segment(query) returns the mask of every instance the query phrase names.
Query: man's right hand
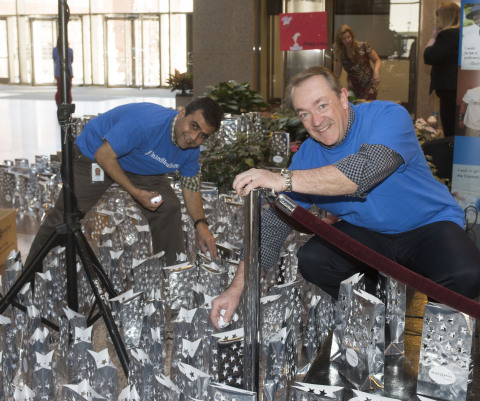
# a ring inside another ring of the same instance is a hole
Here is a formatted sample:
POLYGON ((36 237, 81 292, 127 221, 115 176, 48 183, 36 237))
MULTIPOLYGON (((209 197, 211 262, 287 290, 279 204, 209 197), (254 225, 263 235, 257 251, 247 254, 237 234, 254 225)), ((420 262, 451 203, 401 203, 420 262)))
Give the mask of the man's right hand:
POLYGON ((162 205, 164 201, 163 198, 160 202, 156 203, 152 203, 152 199, 158 196, 158 192, 153 192, 139 189, 137 195, 135 196, 134 197, 136 201, 140 203, 143 207, 153 212, 154 211, 160 206, 162 205))
POLYGON ((210 316, 213 325, 218 329, 220 329, 218 322, 222 315, 221 311, 224 310, 223 319, 224 323, 229 323, 237 307, 244 288, 244 261, 241 260, 237 269, 237 271, 228 289, 226 290, 212 301, 212 310, 210 316))
POLYGON ((220 329, 218 322, 222 315, 220 311, 225 310, 225 312, 223 315, 223 320, 225 323, 229 323, 234 313, 238 306, 241 294, 234 290, 236 289, 229 288, 224 292, 212 301, 212 308, 210 318, 215 328, 220 329))

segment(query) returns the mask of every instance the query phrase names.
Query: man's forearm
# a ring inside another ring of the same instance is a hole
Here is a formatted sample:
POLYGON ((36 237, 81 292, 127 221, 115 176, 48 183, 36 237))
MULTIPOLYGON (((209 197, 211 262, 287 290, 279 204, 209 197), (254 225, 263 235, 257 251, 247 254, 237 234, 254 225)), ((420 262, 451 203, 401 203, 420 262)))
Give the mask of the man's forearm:
POLYGON ((188 213, 194 222, 200 219, 205 217, 205 216, 201 194, 202 193, 193 191, 183 188, 182 192, 184 199, 186 208, 188 213))
POLYGON ((292 178, 292 187, 293 191, 301 193, 307 193, 313 195, 334 196, 354 194, 357 189, 357 185, 348 178, 337 168, 334 166, 330 165, 325 167, 309 170, 294 170, 292 178))

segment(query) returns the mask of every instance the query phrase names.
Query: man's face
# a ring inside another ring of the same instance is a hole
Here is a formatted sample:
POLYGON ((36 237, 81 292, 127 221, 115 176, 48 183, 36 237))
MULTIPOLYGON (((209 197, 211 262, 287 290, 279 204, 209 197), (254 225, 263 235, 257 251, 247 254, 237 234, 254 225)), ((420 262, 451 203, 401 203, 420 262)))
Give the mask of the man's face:
POLYGON ((473 20, 476 25, 480 27, 480 13, 477 13, 477 14, 473 16, 473 20))
POLYGON ((348 97, 346 89, 343 88, 340 96, 329 88, 327 81, 323 76, 318 75, 307 79, 298 86, 294 87, 292 93, 292 101, 294 109, 310 136, 325 145, 330 146, 338 144, 342 141, 345 135, 348 124, 348 97))
POLYGON ((199 147, 204 142, 215 132, 215 129, 206 123, 201 110, 197 110, 185 117, 185 110, 183 107, 179 112, 174 128, 174 133, 177 145, 182 149, 186 149, 199 147))

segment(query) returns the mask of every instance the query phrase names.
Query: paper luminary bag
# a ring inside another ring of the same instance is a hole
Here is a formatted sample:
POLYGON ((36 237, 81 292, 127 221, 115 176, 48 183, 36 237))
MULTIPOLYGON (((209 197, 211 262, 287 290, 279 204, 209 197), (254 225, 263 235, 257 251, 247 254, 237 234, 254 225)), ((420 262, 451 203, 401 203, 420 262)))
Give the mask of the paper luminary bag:
POLYGON ((148 356, 144 351, 139 348, 130 350, 130 356, 129 369, 128 382, 131 388, 136 388, 141 401, 155 401, 154 394, 155 384, 156 386, 153 366, 148 356))
POLYGON ((118 389, 118 368, 113 363, 108 353, 108 349, 105 349, 97 353, 97 352, 90 350, 88 352, 88 362, 89 382, 94 390, 109 400, 113 401, 117 399, 118 389))
POLYGON ((265 399, 269 401, 280 400, 285 400, 289 399, 289 389, 294 379, 297 368, 297 362, 298 356, 296 336, 292 328, 288 329, 284 327, 270 339, 268 346, 268 354, 265 371, 266 371, 263 389, 265 399))
POLYGON ((68 364, 71 375, 71 379, 73 383, 77 383, 88 378, 88 351, 93 349, 93 326, 84 329, 76 327, 73 340, 73 344, 69 353, 68 360, 68 364))
POLYGON ((67 384, 62 386, 62 401, 105 401, 106 398, 97 393, 90 385, 86 379, 76 384, 67 384))
POLYGON ((417 385, 417 393, 423 395, 446 400, 465 400, 467 396, 468 386, 473 376, 473 350, 475 335, 476 320, 452 308, 442 304, 430 302, 425 306, 417 385))
POLYGON ((175 383, 179 383, 179 372, 178 365, 183 359, 183 339, 191 339, 192 323, 197 309, 192 309, 188 310, 181 307, 177 317, 173 324, 173 335, 170 353, 171 351, 170 358, 170 377, 175 383))
POLYGON ((53 365, 53 357, 54 351, 50 351, 50 353, 44 354, 37 352, 35 354, 35 363, 31 365, 33 370, 32 375, 32 389, 35 393, 36 399, 43 400, 41 399, 49 400, 53 400, 57 398, 57 387, 55 367, 53 365))
MULTIPOLYGON (((243 358, 239 356, 244 352, 244 337, 245 333, 243 328, 237 328, 237 329, 225 331, 220 333, 213 333, 211 336, 211 347, 209 368, 210 367, 209 373, 213 381, 218 382, 219 380, 221 367, 228 363, 228 353, 230 352, 235 353, 234 357, 241 365, 238 370, 243 371, 243 358), (222 351, 226 351, 223 355, 222 351)), ((231 366, 232 372, 237 369, 235 367, 231 366)), ((235 382, 236 382, 238 376, 235 376, 235 382)), ((243 383, 234 383, 238 385, 243 383)), ((221 375, 225 375, 224 371, 221 375)))
POLYGON ((348 401, 400 401, 402 400, 387 397, 380 395, 362 392, 357 390, 353 390, 354 396, 354 397, 349 399, 348 401))
POLYGON ((406 308, 406 286, 403 284, 385 275, 380 273, 378 277, 376 295, 385 305, 386 310, 385 321, 385 355, 404 355, 404 349, 405 312, 406 308))
POLYGON ((302 382, 297 382, 291 387, 290 394, 290 401, 342 401, 343 399, 344 390, 342 387, 334 386, 327 386, 323 385, 306 383, 302 382))
POLYGON ((257 393, 219 383, 215 383, 211 382, 213 383, 209 383, 207 391, 208 396, 207 400, 212 401, 255 401, 257 398, 257 393))
POLYGON ((346 318, 346 324, 343 331, 339 333, 339 342, 332 344, 331 355, 331 362, 346 379, 356 388, 360 390, 379 390, 383 388, 384 370, 384 349, 385 340, 384 336, 385 326, 385 306, 379 299, 363 291, 353 290, 353 304, 346 318))
POLYGON ((193 302, 195 298, 191 296, 192 290, 192 286, 197 280, 197 270, 194 265, 187 263, 183 263, 177 265, 164 267, 163 271, 165 275, 165 293, 167 301, 167 307, 174 311, 178 310, 182 307, 188 309, 194 308, 193 302))
POLYGON ((112 307, 112 311, 121 334, 124 344, 127 349, 135 348, 139 346, 142 327, 142 314, 138 312, 141 311, 143 304, 142 293, 134 293, 132 289, 110 300, 112 307))
POLYGON ((156 380, 155 385, 155 401, 180 401, 181 397, 182 397, 182 393, 179 387, 169 378, 162 374, 155 377, 156 380))
POLYGON ((208 385, 212 379, 210 375, 195 368, 187 364, 179 363, 178 365, 180 372, 179 378, 180 378, 179 386, 183 393, 186 398, 189 397, 197 399, 202 399, 206 398, 208 385))

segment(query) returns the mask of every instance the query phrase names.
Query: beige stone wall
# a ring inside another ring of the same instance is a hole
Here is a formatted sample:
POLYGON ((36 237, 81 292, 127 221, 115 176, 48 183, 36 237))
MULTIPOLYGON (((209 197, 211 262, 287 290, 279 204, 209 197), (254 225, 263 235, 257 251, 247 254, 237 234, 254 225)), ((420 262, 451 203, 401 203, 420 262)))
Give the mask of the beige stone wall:
POLYGON ((200 96, 204 94, 207 85, 216 85, 220 82, 231 80, 239 82, 249 82, 254 89, 255 57, 254 59, 255 31, 256 27, 255 16, 256 0, 195 0, 193 18, 193 52, 192 56, 193 66, 194 96, 200 96))

